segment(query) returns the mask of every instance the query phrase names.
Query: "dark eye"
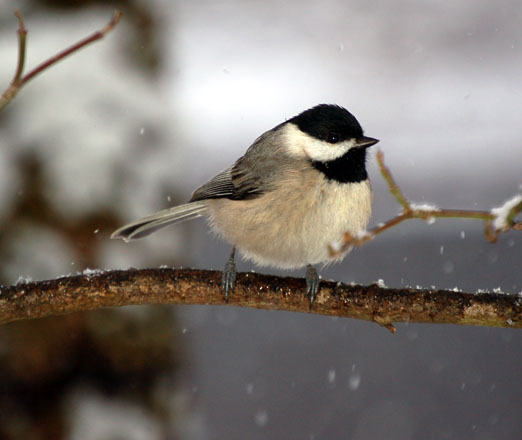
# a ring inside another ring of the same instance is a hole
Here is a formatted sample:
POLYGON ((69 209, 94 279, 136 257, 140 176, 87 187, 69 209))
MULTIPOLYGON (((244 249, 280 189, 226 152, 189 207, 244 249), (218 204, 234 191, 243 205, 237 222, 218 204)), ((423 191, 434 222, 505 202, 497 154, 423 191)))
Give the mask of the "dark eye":
POLYGON ((331 143, 335 143, 339 142, 339 136, 338 134, 334 132, 330 132, 328 135, 328 142, 331 143))

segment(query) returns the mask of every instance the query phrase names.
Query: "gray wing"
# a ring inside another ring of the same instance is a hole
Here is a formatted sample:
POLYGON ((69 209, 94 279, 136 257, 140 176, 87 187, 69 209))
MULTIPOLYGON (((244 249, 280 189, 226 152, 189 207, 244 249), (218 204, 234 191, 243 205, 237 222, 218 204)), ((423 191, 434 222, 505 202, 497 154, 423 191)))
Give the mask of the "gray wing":
POLYGON ((194 202, 198 200, 226 198, 230 197, 233 194, 234 188, 232 181, 232 177, 231 173, 232 167, 230 167, 213 178, 208 182, 198 188, 192 195, 191 202, 194 202))
POLYGON ((237 160, 235 164, 222 172, 196 190, 193 194, 190 202, 208 199, 225 198, 236 200, 242 200, 255 198, 266 192, 273 190, 275 177, 284 170, 289 158, 280 151, 278 139, 273 129, 258 138, 241 158, 237 160))
POLYGON ((255 198, 265 192, 267 188, 263 186, 261 177, 257 175, 240 164, 241 159, 235 165, 222 172, 196 190, 193 194, 190 202, 198 201, 207 199, 226 198, 234 200, 239 200, 255 198))
POLYGON ((219 198, 231 198, 235 192, 235 188, 232 179, 232 167, 230 167, 213 178, 208 182, 195 190, 189 202, 191 202, 208 199, 219 198))

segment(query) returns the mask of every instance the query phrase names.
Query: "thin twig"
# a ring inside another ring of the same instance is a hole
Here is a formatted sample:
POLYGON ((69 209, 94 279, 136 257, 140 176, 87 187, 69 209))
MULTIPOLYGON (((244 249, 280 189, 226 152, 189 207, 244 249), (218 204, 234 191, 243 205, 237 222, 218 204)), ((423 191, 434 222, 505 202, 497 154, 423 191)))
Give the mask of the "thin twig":
POLYGON ((59 61, 89 44, 104 37, 109 32, 117 25, 121 18, 121 12, 115 11, 111 20, 102 30, 95 32, 90 36, 78 42, 70 47, 50 58, 33 69, 29 73, 22 77, 26 51, 26 38, 27 32, 24 24, 22 15, 19 10, 15 10, 15 14, 19 22, 19 30, 18 28, 19 42, 18 66, 13 80, 10 85, 0 98, 0 111, 13 99, 24 85, 36 76, 59 61))
POLYGON ((18 50, 18 58, 17 67, 13 79, 8 87, 4 92, 0 98, 0 110, 8 104, 17 94, 20 88, 21 81, 25 62, 26 42, 27 30, 26 30, 21 12, 16 8, 14 13, 18 20, 19 25, 18 32, 17 30, 19 43, 18 50))
POLYGON ((115 11, 111 21, 100 31, 95 32, 90 36, 76 43, 70 47, 52 57, 35 68, 23 77, 21 82, 21 86, 25 85, 29 81, 44 70, 73 53, 87 45, 102 38, 117 25, 121 17, 121 12, 115 11))
POLYGON ((418 206, 410 202, 404 195, 392 176, 391 172, 384 162, 384 156, 382 151, 377 151, 377 159, 381 173, 388 185, 390 191, 397 201, 403 208, 403 212, 395 217, 380 225, 358 236, 354 236, 345 232, 343 244, 337 249, 330 248, 331 255, 336 255, 344 252, 351 246, 359 246, 371 240, 381 233, 409 219, 421 219, 431 223, 436 218, 452 218, 475 219, 483 220, 485 223, 485 235, 489 242, 495 242, 500 234, 511 229, 516 230, 522 230, 522 222, 515 222, 516 217, 522 210, 522 201, 511 207, 508 214, 505 219, 506 227, 497 230, 493 226, 496 216, 490 211, 465 210, 455 209, 442 209, 418 206))
MULTIPOLYGON (((281 310, 360 319, 378 323, 394 333, 393 323, 439 323, 516 328, 522 328, 522 300, 521 296, 502 293, 475 294, 451 291, 422 289, 390 289, 375 284, 368 286, 348 285, 332 282, 322 281, 319 293, 311 309, 306 289, 306 283, 303 279, 287 278, 251 273, 239 273, 234 291, 230 296, 228 305, 273 310, 281 310)), ((221 272, 200 270, 150 269, 140 270, 131 269, 124 271, 110 271, 60 278, 55 280, 25 283, 0 288, 0 324, 22 319, 29 319, 108 307, 143 304, 227 305, 221 290, 221 272)))
POLYGON ((378 150, 377 154, 377 158, 380 168, 381 174, 388 184, 389 190, 403 208, 406 213, 411 210, 410 204, 396 183, 392 175, 390 170, 385 166, 384 161, 384 156, 381 150, 378 150))
POLYGON ((12 82, 12 84, 19 84, 22 76, 24 67, 25 59, 25 46, 26 42, 27 30, 26 30, 21 12, 16 8, 14 13, 17 18, 19 23, 19 27, 18 31, 19 39, 18 64, 16 72, 12 82))

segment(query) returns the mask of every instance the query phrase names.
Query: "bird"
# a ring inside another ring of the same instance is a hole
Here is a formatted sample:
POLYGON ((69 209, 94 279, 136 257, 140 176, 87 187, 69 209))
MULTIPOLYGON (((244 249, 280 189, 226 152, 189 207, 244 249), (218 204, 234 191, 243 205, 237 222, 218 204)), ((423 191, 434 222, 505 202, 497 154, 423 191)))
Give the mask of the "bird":
POLYGON ((203 216, 207 217, 210 227, 233 246, 222 273, 222 289, 227 303, 235 286, 237 273, 235 259, 236 249, 247 259, 259 265, 287 269, 306 268, 306 288, 311 307, 320 289, 320 279, 314 265, 341 261, 352 248, 332 256, 331 246, 341 242, 345 233, 355 236, 365 231, 371 216, 373 195, 366 167, 367 149, 380 140, 363 135, 363 129, 353 114, 341 106, 333 104, 319 104, 300 113, 260 135, 235 163, 195 190, 187 203, 169 208, 137 220, 114 231, 110 238, 127 241, 139 239, 169 225, 203 216))

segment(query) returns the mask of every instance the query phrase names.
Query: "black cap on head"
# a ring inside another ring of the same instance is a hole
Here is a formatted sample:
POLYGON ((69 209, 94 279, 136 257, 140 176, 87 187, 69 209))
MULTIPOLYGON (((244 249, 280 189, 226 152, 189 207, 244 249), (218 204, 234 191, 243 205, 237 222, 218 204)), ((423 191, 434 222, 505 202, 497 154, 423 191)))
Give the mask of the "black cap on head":
POLYGON ((361 137, 363 133, 361 126, 355 117, 348 111, 344 108, 336 105, 326 104, 320 104, 299 114, 288 121, 297 125, 300 130, 318 139, 333 143, 341 142, 347 139, 361 137))

